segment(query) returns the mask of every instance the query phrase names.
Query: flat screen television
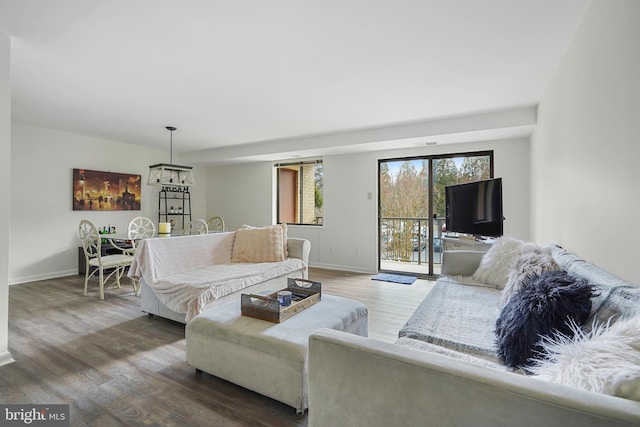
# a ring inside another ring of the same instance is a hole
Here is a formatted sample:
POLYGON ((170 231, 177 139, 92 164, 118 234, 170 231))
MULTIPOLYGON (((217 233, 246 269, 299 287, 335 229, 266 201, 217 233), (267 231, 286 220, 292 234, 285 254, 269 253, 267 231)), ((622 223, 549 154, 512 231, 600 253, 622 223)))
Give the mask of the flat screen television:
POLYGON ((502 236, 503 232, 502 178, 485 180, 449 186, 445 187, 445 198, 446 210, 445 215, 447 232, 454 232, 470 234, 478 236, 497 237, 502 236))

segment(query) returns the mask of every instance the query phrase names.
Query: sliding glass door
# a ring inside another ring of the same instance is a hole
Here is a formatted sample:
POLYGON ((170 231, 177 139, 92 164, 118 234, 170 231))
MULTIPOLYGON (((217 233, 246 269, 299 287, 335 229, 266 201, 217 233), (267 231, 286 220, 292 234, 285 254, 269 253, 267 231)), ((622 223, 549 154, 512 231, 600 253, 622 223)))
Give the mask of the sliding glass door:
POLYGON ((493 177, 493 151, 482 152, 379 160, 378 210, 379 262, 378 267, 380 271, 408 273, 420 276, 432 276, 440 273, 442 242, 445 220, 445 207, 444 190, 446 186, 485 179, 493 177))

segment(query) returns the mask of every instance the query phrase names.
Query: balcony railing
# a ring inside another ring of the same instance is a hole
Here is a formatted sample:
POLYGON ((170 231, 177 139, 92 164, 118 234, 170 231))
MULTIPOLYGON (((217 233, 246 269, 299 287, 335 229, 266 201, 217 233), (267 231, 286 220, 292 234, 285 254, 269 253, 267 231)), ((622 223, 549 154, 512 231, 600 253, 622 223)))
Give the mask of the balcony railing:
MULTIPOLYGON (((381 261, 386 261, 416 264, 428 264, 429 260, 428 245, 430 233, 429 226, 429 219, 422 217, 382 217, 380 225, 380 255, 381 261)), ((445 218, 435 218, 434 222, 433 239, 433 261, 435 265, 441 263, 442 241, 442 226, 445 222, 445 218)))

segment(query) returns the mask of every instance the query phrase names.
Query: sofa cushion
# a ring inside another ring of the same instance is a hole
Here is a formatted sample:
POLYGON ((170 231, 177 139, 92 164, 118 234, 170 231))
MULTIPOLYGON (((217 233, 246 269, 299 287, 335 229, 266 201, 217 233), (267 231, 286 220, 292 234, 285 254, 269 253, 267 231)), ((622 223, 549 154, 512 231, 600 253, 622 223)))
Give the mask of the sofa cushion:
POLYGON ((595 288, 599 293, 594 299, 594 303, 598 305, 593 308, 590 317, 587 322, 588 325, 592 323, 614 323, 619 320, 640 315, 640 288, 635 286, 628 285, 611 288, 596 285, 595 288))
POLYGON ((513 264, 522 252, 522 247, 526 242, 509 237, 502 237, 495 240, 491 247, 483 257, 479 267, 473 274, 473 279, 499 289, 503 289, 507 281, 508 274, 511 269, 513 264))
POLYGON ((236 235, 232 253, 232 262, 254 262, 258 263, 263 262, 275 262, 285 260, 284 249, 287 240, 284 240, 283 229, 279 224, 274 226, 241 228, 236 231, 236 235))
POLYGON ((147 283, 155 283, 169 276, 214 265, 230 263, 232 255, 236 232, 223 232, 209 234, 178 236, 167 238, 153 238, 140 240, 132 263, 127 276, 138 279, 144 277, 147 283))
POLYGON ((447 251, 442 252, 441 274, 447 276, 471 277, 478 268, 484 255, 484 252, 479 251, 459 250, 447 251))
POLYGON ((530 370, 541 379, 582 389, 640 401, 640 317, 636 316, 610 325, 603 323, 597 325, 588 333, 583 332, 576 324, 572 326, 573 338, 560 335, 544 338, 541 343, 541 356, 530 370))
POLYGON ((485 358, 467 353, 453 350, 452 349, 429 343, 425 341, 412 338, 402 337, 397 340, 394 344, 421 350, 440 354, 476 365, 483 366, 504 371, 508 370, 506 366, 495 361, 495 359, 485 358))
POLYGON ((594 295, 592 299, 592 307, 590 315, 584 327, 589 328, 593 322, 600 323, 615 322, 620 319, 640 315, 640 287, 635 286, 599 267, 556 245, 552 247, 552 255, 557 264, 564 270, 574 277, 586 279, 594 289, 594 295))
POLYGON ((550 271, 559 270, 560 268, 554 260, 551 254, 551 249, 548 247, 544 247, 531 243, 527 243, 522 246, 522 254, 517 258, 508 274, 507 282, 501 294, 501 305, 504 306, 517 291, 535 275, 538 275, 546 271, 550 271))
POLYGON ((503 309, 495 325, 495 331, 499 357, 508 366, 514 368, 525 367, 529 364, 531 359, 540 348, 539 344, 540 337, 556 332, 571 336, 572 331, 569 321, 581 325, 585 321, 590 313, 592 290, 586 280, 574 278, 563 271, 549 271, 533 277, 519 291, 515 293, 503 309))
POLYGON ((471 354, 498 363, 493 329, 500 310, 499 306, 500 292, 494 288, 460 283, 451 278, 441 277, 404 326, 399 332, 399 338, 406 337, 431 343, 457 351, 471 354))

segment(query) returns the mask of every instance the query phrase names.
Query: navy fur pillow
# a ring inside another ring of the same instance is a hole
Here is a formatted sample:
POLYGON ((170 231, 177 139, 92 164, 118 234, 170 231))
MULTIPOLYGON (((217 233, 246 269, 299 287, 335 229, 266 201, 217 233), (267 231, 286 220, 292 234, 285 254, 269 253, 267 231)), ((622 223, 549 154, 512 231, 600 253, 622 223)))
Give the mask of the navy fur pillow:
POLYGON ((514 294, 502 310, 500 315, 496 322, 496 341, 498 349, 498 355, 503 363, 512 368, 525 367, 530 363, 530 359, 541 349, 538 344, 541 337, 556 332, 572 337, 573 333, 569 325, 571 319, 578 325, 582 325, 590 314, 591 306, 592 288, 585 279, 577 279, 571 276, 563 270, 546 272, 530 277, 530 282, 525 284, 519 291, 514 294))

